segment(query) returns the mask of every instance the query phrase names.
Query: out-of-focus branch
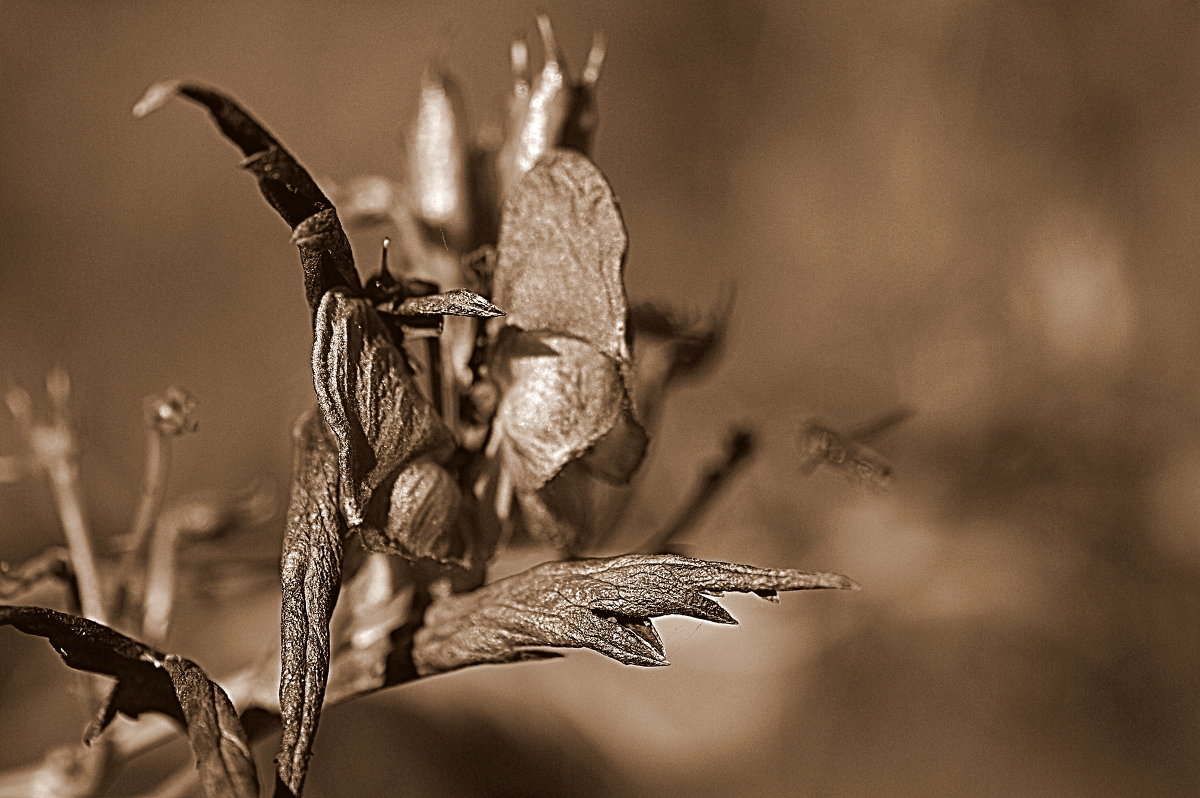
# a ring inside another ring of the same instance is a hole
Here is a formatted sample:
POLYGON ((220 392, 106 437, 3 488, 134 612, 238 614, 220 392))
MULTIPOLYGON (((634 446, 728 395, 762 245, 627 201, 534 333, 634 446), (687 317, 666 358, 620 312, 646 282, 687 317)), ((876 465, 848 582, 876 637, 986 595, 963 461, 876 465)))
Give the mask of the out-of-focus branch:
POLYGON ((54 369, 47 377, 46 384, 53 411, 53 421, 48 424, 37 423, 34 419, 32 399, 26 391, 18 388, 9 389, 6 398, 8 407, 26 440, 33 460, 47 475, 66 541, 79 592, 81 611, 84 616, 101 623, 106 623, 107 614, 91 538, 83 508, 79 486, 76 442, 69 422, 70 380, 64 369, 54 369))
POLYGON ((754 435, 746 428, 735 428, 729 433, 723 458, 712 465, 699 481, 673 520, 643 544, 641 550, 647 553, 665 553, 670 545, 679 539, 699 520, 712 504, 722 489, 752 454, 755 447, 754 435))
POLYGON ((161 528, 161 535, 153 537, 162 510, 171 464, 171 438, 196 431, 198 424, 195 414, 195 401, 185 390, 172 386, 160 393, 146 398, 144 415, 147 437, 146 459, 140 494, 131 531, 131 544, 122 557, 120 571, 123 581, 117 603, 117 612, 126 626, 136 633, 144 628, 147 615, 165 633, 164 611, 169 613, 171 601, 166 597, 166 608, 151 607, 145 595, 153 582, 158 590, 157 600, 163 601, 163 589, 170 591, 174 575, 162 573, 162 569, 174 569, 174 553, 178 529, 161 528))
POLYGON ((39 586, 48 583, 52 583, 66 587, 71 595, 74 604, 78 604, 77 589, 67 550, 61 546, 53 546, 14 566, 0 560, 0 598, 6 602, 21 603, 25 595, 39 586))

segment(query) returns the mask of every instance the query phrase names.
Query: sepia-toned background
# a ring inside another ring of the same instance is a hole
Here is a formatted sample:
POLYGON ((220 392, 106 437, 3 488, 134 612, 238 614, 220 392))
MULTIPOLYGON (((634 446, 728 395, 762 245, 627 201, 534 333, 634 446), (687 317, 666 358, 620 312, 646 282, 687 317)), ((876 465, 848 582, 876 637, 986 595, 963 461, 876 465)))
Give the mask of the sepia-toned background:
MULTIPOLYGON (((596 28, 609 37, 594 158, 618 192, 630 234, 629 293, 703 314, 734 284, 737 298, 728 345, 715 370, 671 395, 624 542, 629 546, 671 516, 735 423, 754 427, 760 448, 686 542, 698 557, 848 573, 864 585, 861 594, 787 594, 780 606, 732 596, 735 629, 680 618, 661 621, 672 668, 638 671, 583 652, 549 663, 479 668, 422 682, 326 712, 309 781, 311 795, 1064 796, 1193 795, 1200 791, 1200 357, 1200 8, 1189 2, 543 3, 576 70, 596 28), (897 471, 892 492, 881 496, 826 470, 802 476, 794 435, 812 415, 845 429, 903 404, 917 413, 878 444, 897 471)), ((400 128, 412 115, 421 68, 442 48, 477 124, 500 118, 512 35, 533 30, 534 6, 522 2, 8 3, 0 27, 0 382, 35 388, 55 363, 70 370, 77 394, 87 506, 98 534, 126 529, 142 468, 141 397, 174 382, 199 397, 202 432, 179 443, 171 495, 288 481, 290 423, 311 401, 309 323, 289 234, 200 111, 178 102, 141 121, 128 112, 148 84, 187 76, 225 88, 252 109, 324 183, 369 173, 401 175, 400 128)), ((0 633, 0 768, 26 763, 82 728, 68 673, 44 641, 0 633)), ((264 648, 277 620, 270 576, 231 599, 189 602, 174 646, 219 677, 264 648)), ((29 556, 61 535, 43 483, 0 484, 0 560, 29 556)), ((125 775, 113 794, 148 788, 156 772, 149 766, 125 775)), ((269 524, 245 548, 269 555, 280 529, 269 524)), ((0 419, 0 455, 18 447, 8 418, 0 419)), ((355 238, 360 263, 374 263, 378 241, 355 238)), ((161 756, 161 769, 188 757, 182 746, 161 756)))

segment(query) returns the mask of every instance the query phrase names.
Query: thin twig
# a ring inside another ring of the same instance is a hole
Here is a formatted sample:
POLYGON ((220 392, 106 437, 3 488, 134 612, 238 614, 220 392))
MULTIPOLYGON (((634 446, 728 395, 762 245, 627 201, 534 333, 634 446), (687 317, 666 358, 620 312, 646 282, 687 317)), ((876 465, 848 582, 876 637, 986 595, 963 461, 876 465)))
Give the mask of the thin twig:
POLYGON ((55 369, 47 376, 47 390, 53 407, 54 421, 49 425, 35 423, 33 416, 33 403, 28 393, 18 388, 9 389, 6 398, 9 409, 26 438, 34 460, 47 474, 78 586, 82 614, 89 619, 107 624, 107 615, 90 533, 82 506, 76 457, 76 444, 69 420, 69 404, 70 382, 65 370, 55 369))
POLYGON ((147 565, 145 586, 141 601, 142 609, 141 629, 143 638, 151 645, 161 645, 165 642, 172 612, 176 581, 176 557, 181 528, 177 522, 169 521, 158 525, 156 534, 151 538, 147 565))
MULTIPOLYGON (((174 568, 174 550, 179 529, 163 530, 169 541, 152 540, 164 503, 171 462, 171 438, 196 430, 195 402, 185 390, 172 386, 160 393, 145 398, 144 417, 147 434, 146 460, 140 495, 131 532, 131 543, 121 558, 122 581, 117 610, 124 624, 136 635, 150 614, 164 635, 166 623, 160 610, 148 606, 147 592, 152 582, 158 591, 157 600, 163 600, 162 590, 173 590, 173 574, 158 573, 155 569, 174 568)), ((166 602, 168 613, 171 602, 167 595, 166 602)))

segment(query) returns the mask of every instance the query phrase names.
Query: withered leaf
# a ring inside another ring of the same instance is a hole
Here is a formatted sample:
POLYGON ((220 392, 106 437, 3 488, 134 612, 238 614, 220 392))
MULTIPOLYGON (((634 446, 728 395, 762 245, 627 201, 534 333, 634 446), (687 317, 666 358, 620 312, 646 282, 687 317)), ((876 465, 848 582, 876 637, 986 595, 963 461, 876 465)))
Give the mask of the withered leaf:
POLYGON ((191 660, 161 652, 93 621, 39 607, 0 606, 0 625, 10 625, 25 633, 47 638, 67 665, 75 669, 117 678, 118 683, 84 738, 90 743, 120 711, 135 718, 147 710, 167 714, 186 728, 206 796, 258 796, 258 782, 246 734, 228 695, 191 660))
POLYGON ((469 593, 439 598, 426 610, 424 627, 414 637, 413 659, 420 674, 429 675, 477 664, 509 662, 554 654, 538 648, 544 646, 592 649, 628 665, 659 666, 668 664, 662 643, 650 620, 665 615, 684 615, 728 625, 737 622, 709 596, 727 591, 752 592, 771 598, 778 591, 827 588, 857 589, 855 582, 838 574, 762 568, 669 555, 627 555, 613 558, 559 561, 547 563, 469 593))
POLYGON ((622 276, 628 237, 614 194, 600 171, 582 154, 559 149, 545 155, 506 198, 503 209, 492 300, 508 314, 504 323, 529 331, 546 331, 581 339, 619 363, 629 360, 626 336, 628 305, 622 276))
POLYGON ((293 241, 299 247, 305 278, 306 296, 311 307, 315 310, 323 293, 335 287, 345 287, 358 294, 362 289, 349 244, 332 204, 308 173, 271 133, 231 98, 212 88, 188 82, 166 81, 152 85, 133 109, 134 116, 142 117, 158 108, 176 94, 189 98, 207 109, 223 134, 246 155, 243 166, 255 175, 264 198, 294 231, 293 241))
POLYGON ((338 507, 338 460, 334 441, 319 413, 310 410, 298 422, 294 431, 294 470, 291 495, 282 550, 281 673, 279 685, 279 701, 283 730, 276 762, 279 780, 297 796, 301 792, 324 698, 330 662, 330 620, 337 600, 341 576, 346 522, 338 507))
POLYGON ((448 471, 441 465, 423 457, 403 467, 397 476, 391 490, 391 499, 386 523, 381 530, 367 524, 361 531, 363 543, 369 550, 400 554, 410 560, 427 559, 443 564, 469 568, 475 559, 474 543, 475 533, 464 510, 464 496, 448 471))
POLYGON ((487 318, 499 317, 505 315, 504 311, 484 298, 466 289, 456 289, 444 293, 408 298, 380 307, 381 311, 399 316, 446 315, 487 318))
POLYGON ((349 525, 357 526, 366 522, 367 506, 377 488, 412 457, 437 449, 449 442, 448 433, 412 378, 409 367, 369 302, 336 289, 325 294, 317 310, 313 347, 312 370, 321 413, 337 441, 340 506, 349 525))
POLYGON ((586 462, 597 475, 614 482, 626 481, 645 453, 646 438, 632 411, 622 364, 578 338, 555 334, 526 332, 508 327, 501 333, 496 353, 496 378, 503 392, 493 423, 493 445, 517 492, 539 490, 568 463, 585 456, 597 446, 597 455, 586 462), (611 434, 619 439, 610 446, 601 444, 611 434))

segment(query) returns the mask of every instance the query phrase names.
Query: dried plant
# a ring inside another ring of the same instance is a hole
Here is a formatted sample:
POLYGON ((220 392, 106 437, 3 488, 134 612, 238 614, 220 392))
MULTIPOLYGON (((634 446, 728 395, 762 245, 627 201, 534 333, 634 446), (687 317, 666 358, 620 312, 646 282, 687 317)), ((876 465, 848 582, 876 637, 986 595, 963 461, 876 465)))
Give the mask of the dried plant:
POLYGON ((336 205, 285 147, 243 108, 220 91, 185 81, 156 84, 133 109, 142 117, 176 95, 201 105, 240 152, 266 200, 292 229, 313 324, 312 373, 316 404, 295 424, 293 477, 281 552, 282 609, 278 668, 254 665, 216 684, 196 663, 158 650, 170 619, 177 549, 243 511, 162 512, 169 437, 194 428, 190 397, 175 389, 150 401, 147 479, 116 583, 103 588, 74 482, 64 376, 50 381, 57 422, 37 426, 26 394, 10 394, 10 406, 28 431, 32 457, 51 477, 67 532, 68 555, 58 548, 1 575, 4 598, 15 600, 41 579, 69 585, 76 598, 72 615, 32 606, 0 606, 0 623, 47 638, 71 668, 116 678, 84 739, 109 741, 104 762, 85 771, 60 756, 0 782, 0 794, 15 794, 49 774, 59 774, 71 795, 99 791, 107 765, 147 750, 162 739, 161 730, 131 726, 100 736, 116 714, 164 713, 184 726, 195 754, 198 780, 207 796, 259 794, 250 743, 272 724, 242 724, 249 710, 279 715, 275 794, 301 795, 323 706, 386 687, 472 665, 558 656, 551 648, 589 648, 627 665, 668 665, 653 619, 669 614, 736 623, 711 597, 735 590, 774 600, 778 591, 856 586, 840 575, 752 567, 664 554, 753 447, 748 431, 736 431, 724 461, 709 472, 679 518, 662 532, 645 534, 645 554, 584 559, 605 542, 618 520, 649 439, 646 427, 667 384, 701 367, 718 347, 729 308, 691 325, 664 308, 628 306, 623 278, 628 239, 616 196, 587 154, 596 124, 594 92, 605 50, 598 37, 579 80, 571 78, 543 16, 544 68, 531 80, 523 41, 512 48, 515 79, 503 141, 490 149, 472 144, 453 82, 438 65, 426 72, 409 141, 409 173, 403 183, 363 177, 336 193, 349 224, 391 223, 400 255, 363 280, 336 205), (499 547, 527 538, 547 544, 563 557, 489 584, 487 566, 499 547))

